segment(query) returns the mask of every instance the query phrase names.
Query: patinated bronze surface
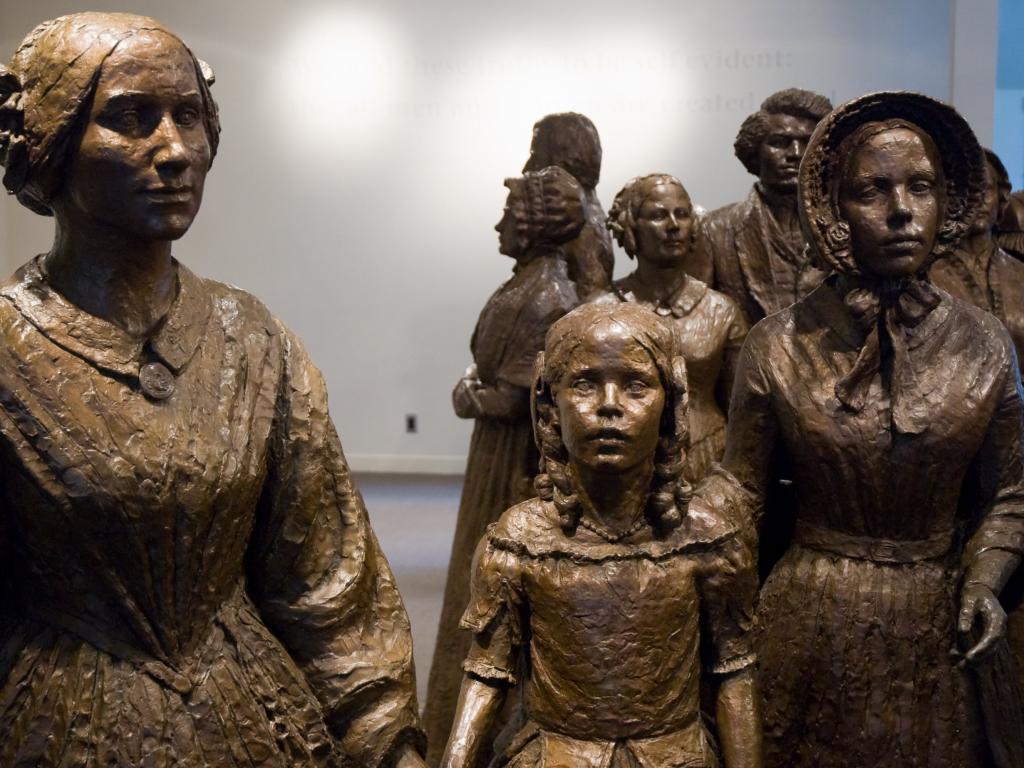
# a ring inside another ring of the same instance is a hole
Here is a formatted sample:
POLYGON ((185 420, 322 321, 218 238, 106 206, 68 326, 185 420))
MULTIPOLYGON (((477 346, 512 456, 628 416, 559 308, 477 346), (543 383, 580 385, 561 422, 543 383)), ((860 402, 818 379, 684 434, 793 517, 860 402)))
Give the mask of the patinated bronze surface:
POLYGON ((750 628, 756 578, 752 555, 737 526, 700 501, 690 502, 690 488, 681 475, 687 427, 685 362, 675 352, 672 328, 646 309, 627 303, 594 303, 579 308, 552 326, 539 364, 532 408, 543 469, 536 482, 538 497, 509 509, 486 533, 474 558, 472 595, 461 623, 474 634, 456 720, 442 764, 446 768, 474 765, 489 725, 509 689, 518 685, 524 694, 526 722, 499 761, 520 768, 567 766, 717 766, 699 714, 699 693, 702 674, 720 677, 717 716, 725 768, 761 766, 758 697, 754 680, 750 628))
POLYGON ((815 93, 798 89, 789 89, 772 95, 763 102, 759 111, 749 116, 741 126, 734 145, 736 155, 748 171, 759 178, 745 200, 718 209, 705 216, 705 247, 702 258, 693 260, 688 271, 735 301, 751 325, 768 315, 787 307, 818 284, 823 276, 808 259, 797 210, 797 176, 801 158, 814 127, 831 109, 829 99, 815 93))
POLYGON ((720 460, 725 442, 725 420, 738 353, 749 328, 734 301, 686 273, 686 264, 699 252, 700 230, 690 197, 678 179, 665 174, 654 174, 632 180, 618 193, 609 215, 609 227, 628 255, 637 260, 637 270, 613 284, 613 295, 620 301, 635 302, 650 309, 673 326, 678 346, 677 354, 685 358, 688 376, 690 441, 684 475, 691 483, 705 476, 714 462, 720 460))
POLYGON ((984 203, 978 219, 958 245, 948 256, 935 262, 930 271, 931 278, 934 284, 965 302, 981 308, 995 315, 1006 327, 1014 341, 1019 359, 1024 351, 1024 264, 1011 256, 998 246, 994 234, 994 230, 1008 202, 1008 189, 1000 183, 1006 171, 995 154, 986 149, 986 182, 984 203))
POLYGON ((614 267, 614 255, 611 238, 606 225, 604 212, 595 190, 600 179, 602 149, 598 133, 592 121, 584 115, 572 112, 551 114, 541 119, 534 126, 529 158, 523 172, 539 171, 548 166, 558 166, 568 171, 582 185, 584 192, 585 223, 575 238, 564 245, 570 276, 583 300, 588 300, 604 292, 611 284, 614 267))
POLYGON ((218 112, 208 89, 212 74, 177 37, 153 20, 133 15, 84 13, 46 22, 30 34, 0 77, 0 151, 6 187, 31 209, 57 218, 53 250, 28 263, 0 287, 0 447, 2 617, 0 631, 0 766, 423 766, 407 615, 350 475, 327 409, 325 384, 297 338, 244 291, 198 277, 171 258, 171 242, 185 234, 199 208, 205 177, 218 144, 218 112))
MULTIPOLYGON (((996 318, 935 289, 926 279, 929 262, 950 252, 976 217, 984 186, 983 156, 967 124, 951 108, 919 94, 881 92, 843 104, 816 128, 800 171, 801 217, 805 235, 830 277, 808 296, 754 327, 743 348, 731 407, 724 466, 741 483, 728 492, 725 473, 712 476, 700 492, 714 498, 732 497, 737 510, 751 503, 758 518, 774 453, 788 455, 797 499, 796 530, 788 549, 763 586, 759 599, 757 651, 765 708, 765 763, 774 768, 861 766, 951 768, 988 765, 992 751, 1002 767, 1021 764, 1020 689, 1009 670, 1003 611, 996 596, 1020 559, 1024 530, 1021 397, 1012 341, 996 318)), ((760 524, 764 532, 777 524, 770 511, 760 524)))
POLYGON ((474 364, 453 390, 453 404, 459 417, 475 419, 429 683, 424 718, 430 741, 430 763, 437 763, 452 724, 461 678, 461 665, 470 645, 470 634, 459 630, 458 622, 469 598, 469 574, 473 551, 486 530, 507 508, 531 496, 538 463, 529 412, 529 399, 534 359, 542 349, 549 326, 579 303, 576 287, 569 276, 565 244, 573 241, 585 225, 586 205, 583 188, 568 172, 556 166, 505 181, 510 190, 504 214, 497 226, 500 252, 515 259, 514 275, 490 298, 482 311, 471 342, 474 364))
POLYGON ((1007 193, 1006 204, 996 228, 996 238, 998 246, 1015 258, 1024 260, 1024 191, 1020 190, 1010 193, 1010 186, 1008 176, 1003 186, 1007 193))

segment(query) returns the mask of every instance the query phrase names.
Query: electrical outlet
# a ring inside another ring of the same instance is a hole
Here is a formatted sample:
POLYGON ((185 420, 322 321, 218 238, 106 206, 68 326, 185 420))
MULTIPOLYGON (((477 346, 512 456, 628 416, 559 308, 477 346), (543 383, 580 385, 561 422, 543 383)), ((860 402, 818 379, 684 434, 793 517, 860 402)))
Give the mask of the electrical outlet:
POLYGON ((405 417, 405 432, 411 434, 417 433, 418 429, 418 420, 416 414, 407 414, 405 417))

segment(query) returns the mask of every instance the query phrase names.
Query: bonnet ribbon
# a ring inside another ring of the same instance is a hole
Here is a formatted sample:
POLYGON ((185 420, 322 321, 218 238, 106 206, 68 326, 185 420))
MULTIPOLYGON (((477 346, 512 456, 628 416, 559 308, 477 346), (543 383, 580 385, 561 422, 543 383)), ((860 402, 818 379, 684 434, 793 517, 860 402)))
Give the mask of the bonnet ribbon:
POLYGON ((867 334, 852 369, 835 384, 835 395, 845 408, 857 412, 863 409, 871 380, 882 370, 882 339, 884 335, 891 350, 889 385, 892 423, 895 429, 903 434, 919 434, 927 427, 928 416, 919 399, 913 393, 917 378, 908 354, 907 331, 919 325, 940 302, 940 295, 928 281, 916 277, 880 283, 855 283, 842 275, 839 280, 841 290, 852 282, 852 288, 845 293, 844 301, 857 323, 867 334))

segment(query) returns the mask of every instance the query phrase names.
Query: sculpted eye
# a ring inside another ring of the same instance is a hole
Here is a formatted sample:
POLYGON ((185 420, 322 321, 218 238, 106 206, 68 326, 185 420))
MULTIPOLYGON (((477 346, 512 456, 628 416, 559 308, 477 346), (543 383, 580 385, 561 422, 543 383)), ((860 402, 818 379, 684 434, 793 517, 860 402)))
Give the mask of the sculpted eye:
POLYGON ((639 380, 633 380, 628 383, 626 389, 627 393, 631 395, 642 395, 646 394, 650 387, 646 382, 639 380))
POLYGON ((196 125, 200 120, 200 114, 198 110, 192 107, 184 107, 176 114, 176 121, 180 126, 189 127, 196 125))
POLYGON ((573 389, 579 393, 584 394, 588 394, 594 392, 596 389, 596 385, 592 381, 585 379, 576 379, 572 385, 573 389))
POLYGON ((114 118, 114 124, 117 129, 122 132, 133 132, 139 130, 142 125, 142 117, 138 110, 134 109, 125 109, 117 112, 114 118))
POLYGON ((910 186, 910 191, 915 194, 929 194, 934 188, 934 184, 930 180, 915 180, 910 186))

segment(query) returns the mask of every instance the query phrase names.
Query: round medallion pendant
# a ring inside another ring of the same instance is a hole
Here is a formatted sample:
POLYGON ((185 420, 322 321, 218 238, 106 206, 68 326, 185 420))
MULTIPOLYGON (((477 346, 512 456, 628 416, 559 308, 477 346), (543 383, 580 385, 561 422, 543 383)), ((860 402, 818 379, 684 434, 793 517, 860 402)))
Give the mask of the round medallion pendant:
POLYGON ((158 362, 144 364, 139 370, 139 380, 142 391, 148 397, 155 400, 163 400, 169 398, 175 390, 175 383, 174 376, 166 366, 158 362))

